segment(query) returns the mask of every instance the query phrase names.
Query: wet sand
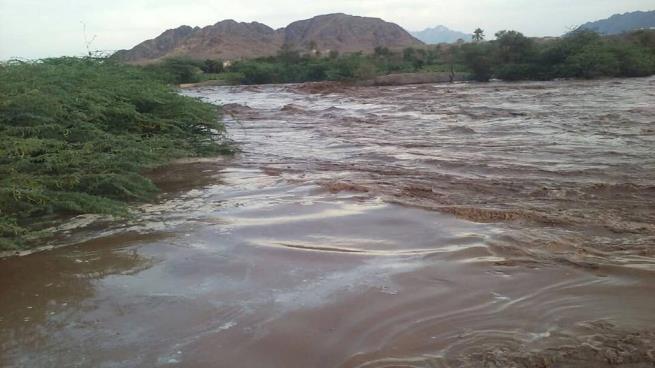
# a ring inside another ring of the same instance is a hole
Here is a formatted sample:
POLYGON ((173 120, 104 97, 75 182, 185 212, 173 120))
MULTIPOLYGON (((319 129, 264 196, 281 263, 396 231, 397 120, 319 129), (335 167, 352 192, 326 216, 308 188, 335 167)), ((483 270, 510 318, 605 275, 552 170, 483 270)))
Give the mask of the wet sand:
POLYGON ((0 365, 10 367, 604 367, 652 367, 655 363, 655 110, 655 78, 585 82, 515 83, 336 88, 332 86, 308 85, 204 88, 185 92, 226 106, 229 131, 244 151, 234 159, 182 164, 152 173, 165 191, 158 203, 142 206, 134 220, 119 222, 76 220, 58 241, 88 240, 68 247, 0 261, 0 365), (75 223, 91 224, 77 230, 75 223))

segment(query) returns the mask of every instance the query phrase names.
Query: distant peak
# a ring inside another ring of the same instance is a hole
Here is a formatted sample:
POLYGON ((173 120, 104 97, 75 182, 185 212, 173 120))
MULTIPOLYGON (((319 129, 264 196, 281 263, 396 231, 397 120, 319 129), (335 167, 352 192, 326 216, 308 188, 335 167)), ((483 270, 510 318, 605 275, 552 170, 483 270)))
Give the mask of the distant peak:
POLYGON ((197 31, 198 27, 192 27, 187 25, 183 25, 176 28, 168 29, 162 34, 167 35, 174 35, 179 38, 179 35, 187 35, 193 33, 196 29, 197 31))
POLYGON ((176 28, 170 29, 167 31, 191 31, 198 27, 195 27, 195 28, 188 25, 182 25, 176 28))
POLYGON ((329 17, 352 17, 354 16, 343 13, 330 13, 326 14, 318 15, 311 18, 329 17))
POLYGON ((462 32, 453 30, 443 25, 438 25, 433 27, 425 29, 421 31, 411 32, 412 35, 422 41, 428 44, 453 43, 461 39, 466 41, 471 40, 472 35, 467 33, 462 32))
POLYGON ((233 19, 226 19, 219 21, 214 24, 214 25, 229 24, 237 24, 238 22, 233 19))

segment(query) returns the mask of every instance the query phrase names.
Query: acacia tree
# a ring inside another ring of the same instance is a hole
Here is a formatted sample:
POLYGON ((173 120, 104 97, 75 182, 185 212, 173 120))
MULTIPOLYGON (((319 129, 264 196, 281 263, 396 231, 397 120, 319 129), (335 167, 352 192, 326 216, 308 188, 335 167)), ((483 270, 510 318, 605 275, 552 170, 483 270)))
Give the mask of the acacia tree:
POLYGON ((485 37, 484 32, 481 28, 477 28, 474 32, 472 37, 473 41, 478 42, 479 42, 483 41, 485 37))

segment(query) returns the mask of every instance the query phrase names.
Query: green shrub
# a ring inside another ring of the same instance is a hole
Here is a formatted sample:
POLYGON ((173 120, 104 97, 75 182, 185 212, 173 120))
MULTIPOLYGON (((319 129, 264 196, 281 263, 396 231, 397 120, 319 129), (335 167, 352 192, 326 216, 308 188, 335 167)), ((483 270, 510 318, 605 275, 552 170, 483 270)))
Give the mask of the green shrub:
POLYGON ((558 39, 537 43, 514 31, 502 31, 497 34, 497 40, 481 43, 467 44, 455 47, 450 51, 456 58, 456 63, 462 63, 470 70, 475 80, 485 81, 493 77, 505 80, 547 80, 555 78, 635 77, 652 75, 655 71, 655 46, 650 43, 655 37, 655 31, 640 31, 618 37, 603 37, 591 31, 577 31, 558 39))
POLYGON ((471 73, 471 77, 473 80, 485 82, 491 78, 493 74, 493 62, 489 44, 477 44, 467 44, 462 46, 462 51, 463 62, 469 69, 471 73))
POLYGON ((127 213, 126 202, 151 200, 158 190, 150 180, 141 175, 142 169, 163 164, 176 157, 213 155, 230 151, 224 140, 224 130, 215 107, 181 95, 148 70, 99 59, 58 58, 31 62, 11 62, 0 68, 0 207, 0 248, 19 248, 50 220, 83 213, 96 213, 122 215, 127 213))
POLYGON ((266 63, 259 63, 254 61, 252 62, 244 62, 237 65, 239 66, 232 69, 242 74, 243 76, 241 83, 246 84, 267 84, 277 82, 278 80, 279 69, 277 65, 266 63))
POLYGON ((565 61, 565 67, 570 76, 589 79, 604 76, 618 76, 620 71, 621 66, 615 54, 602 45, 595 44, 586 46, 579 52, 572 55, 565 61))
POLYGON ((642 47, 637 46, 623 42, 617 42, 611 44, 609 47, 611 51, 615 56, 619 65, 619 71, 618 75, 624 77, 642 77, 652 75, 655 71, 655 54, 642 47))
POLYGON ((494 46, 493 51, 498 63, 507 63, 518 64, 530 62, 535 53, 535 48, 533 40, 524 36, 522 33, 515 31, 508 31, 504 30, 496 33, 496 40, 490 43, 494 46))
POLYGON ((163 80, 168 83, 178 84, 199 82, 201 79, 201 75, 203 72, 203 68, 208 67, 204 62, 188 58, 169 58, 157 63, 146 66, 145 69, 155 74, 158 78, 163 80))
POLYGON ((206 59, 200 67, 201 70, 205 73, 211 74, 215 74, 222 73, 224 70, 223 62, 222 60, 218 60, 206 59))

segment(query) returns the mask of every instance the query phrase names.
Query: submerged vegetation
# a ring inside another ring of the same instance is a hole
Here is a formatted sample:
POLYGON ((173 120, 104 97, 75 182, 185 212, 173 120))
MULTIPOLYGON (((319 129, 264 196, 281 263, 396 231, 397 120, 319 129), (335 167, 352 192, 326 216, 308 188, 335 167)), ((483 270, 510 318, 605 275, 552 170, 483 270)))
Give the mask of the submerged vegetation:
POLYGON ((0 249, 14 249, 26 246, 41 234, 40 230, 53 221, 77 214, 92 213, 119 215, 127 214, 126 202, 150 200, 157 192, 156 186, 142 173, 145 168, 161 165, 172 159, 182 157, 215 155, 229 151, 216 107, 179 94, 167 84, 163 74, 136 67, 117 64, 104 59, 82 58, 58 58, 29 62, 11 62, 0 65, 0 206, 0 249))
POLYGON ((308 49, 284 48, 276 56, 236 61, 225 67, 222 60, 209 60, 171 59, 146 67, 173 77, 172 82, 189 83, 210 79, 216 79, 226 84, 256 84, 319 81, 350 81, 367 79, 380 75, 395 73, 428 72, 466 72, 472 80, 487 81, 493 78, 505 80, 546 80, 562 78, 635 77, 655 74, 655 31, 643 30, 619 36, 602 37, 591 31, 579 30, 560 38, 544 39, 531 39, 516 31, 500 31, 494 40, 484 42, 484 31, 477 28, 473 41, 468 43, 433 45, 422 48, 407 48, 403 50, 392 50, 380 47, 370 54, 356 53, 340 55, 334 51, 324 54, 310 46, 308 49))

